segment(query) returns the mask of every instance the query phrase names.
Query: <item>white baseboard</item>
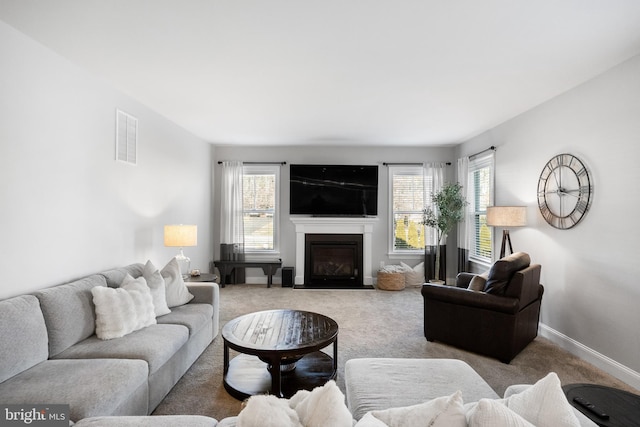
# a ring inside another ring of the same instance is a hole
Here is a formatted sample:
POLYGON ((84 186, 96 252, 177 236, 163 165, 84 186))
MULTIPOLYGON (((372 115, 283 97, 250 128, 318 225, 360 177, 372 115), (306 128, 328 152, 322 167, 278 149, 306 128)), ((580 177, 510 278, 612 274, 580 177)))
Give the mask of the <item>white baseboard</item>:
POLYGON ((640 390, 640 373, 633 370, 598 352, 540 322, 539 327, 539 335, 548 339, 557 345, 602 370, 635 388, 640 390))

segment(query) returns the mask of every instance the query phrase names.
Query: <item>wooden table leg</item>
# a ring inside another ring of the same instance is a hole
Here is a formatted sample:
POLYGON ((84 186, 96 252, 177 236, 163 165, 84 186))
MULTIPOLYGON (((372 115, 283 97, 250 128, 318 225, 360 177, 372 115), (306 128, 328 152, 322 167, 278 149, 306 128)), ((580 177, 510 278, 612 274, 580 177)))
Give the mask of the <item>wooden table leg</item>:
POLYGON ((228 372, 229 368, 229 348, 227 343, 225 339, 224 344, 224 348, 223 355, 224 359, 223 364, 223 372, 225 376, 228 372))
POLYGON ((281 371, 281 362, 280 357, 275 356, 271 358, 271 360, 268 369, 271 375, 272 381, 271 394, 279 397, 283 397, 281 383, 282 378, 281 371))
POLYGON ((225 265, 219 265, 218 268, 221 276, 220 279, 220 285, 223 289, 225 286, 226 274, 227 270, 226 272, 227 269, 225 265))
POLYGON ((337 378, 338 366, 338 338, 337 335, 333 344, 333 366, 335 374, 336 379, 337 378))

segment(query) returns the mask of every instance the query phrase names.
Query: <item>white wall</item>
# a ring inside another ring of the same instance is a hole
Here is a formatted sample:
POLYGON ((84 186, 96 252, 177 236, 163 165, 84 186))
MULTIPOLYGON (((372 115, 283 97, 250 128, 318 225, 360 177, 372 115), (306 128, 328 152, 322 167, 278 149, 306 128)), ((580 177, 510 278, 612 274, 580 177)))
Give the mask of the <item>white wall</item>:
MULTIPOLYGON (((373 247, 372 274, 375 279, 380 261, 390 264, 398 264, 401 260, 413 266, 423 260, 425 256, 405 258, 395 258, 390 260, 388 256, 389 238, 388 233, 390 222, 388 213, 388 193, 387 189, 388 169, 381 163, 385 162, 428 162, 453 161, 453 148, 378 147, 344 146, 244 147, 217 146, 215 153, 215 180, 219 183, 220 167, 216 161, 233 160, 264 162, 288 162, 281 168, 281 184, 280 188, 281 212, 280 220, 281 234, 280 256, 284 266, 295 266, 295 246, 296 238, 294 224, 290 221, 289 210, 289 165, 293 163, 326 164, 379 164, 378 222, 374 226, 373 237, 373 247)), ((218 207, 214 212, 214 248, 215 258, 219 257, 219 242, 220 213, 218 207)), ((455 252, 455 237, 451 235, 449 249, 451 253, 447 260, 452 266, 448 270, 449 275, 455 275, 455 263, 453 259, 455 252)), ((248 271, 247 276, 266 282, 261 272, 248 271)), ((216 186, 214 206, 220 206, 220 191, 216 186)), ((449 170, 449 179, 455 179, 453 165, 449 170)), ((280 279, 274 278, 274 284, 280 279)))
POLYGON ((193 223, 198 225, 199 246, 184 250, 192 259, 192 267, 207 269, 212 247, 210 238, 211 146, 168 121, 0 21, 0 172, 0 271, 4 272, 0 286, 0 299, 60 283, 102 270, 150 259, 160 268, 177 252, 177 248, 164 248, 162 225, 170 223, 193 223), (117 107, 139 118, 138 166, 131 166, 115 161, 115 113, 117 107))
POLYGON ((635 223, 640 207, 640 191, 637 187, 640 178, 640 55, 586 83, 534 109, 463 144, 460 153, 466 155, 496 145, 496 205, 528 205, 528 227, 510 231, 514 249, 530 253, 533 261, 542 265, 542 282, 545 287, 542 309, 543 334, 640 389, 640 335, 637 330, 640 323, 640 288, 637 259, 640 230, 635 223), (545 163, 555 154, 572 153, 586 163, 594 182, 594 199, 589 212, 577 226, 568 230, 557 230, 548 225, 539 213, 536 194, 538 177, 545 163))

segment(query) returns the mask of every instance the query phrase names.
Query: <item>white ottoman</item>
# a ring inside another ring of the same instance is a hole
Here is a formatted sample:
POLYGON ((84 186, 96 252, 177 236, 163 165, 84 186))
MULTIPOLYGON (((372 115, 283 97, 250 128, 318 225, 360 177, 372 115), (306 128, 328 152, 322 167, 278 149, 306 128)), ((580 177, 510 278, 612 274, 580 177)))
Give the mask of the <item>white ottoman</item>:
POLYGON ((464 402, 472 402, 484 398, 500 398, 475 370, 464 361, 453 359, 413 359, 391 358, 364 358, 348 360, 345 365, 345 380, 347 405, 356 421, 370 411, 415 405, 439 397, 452 394, 461 389, 464 402))

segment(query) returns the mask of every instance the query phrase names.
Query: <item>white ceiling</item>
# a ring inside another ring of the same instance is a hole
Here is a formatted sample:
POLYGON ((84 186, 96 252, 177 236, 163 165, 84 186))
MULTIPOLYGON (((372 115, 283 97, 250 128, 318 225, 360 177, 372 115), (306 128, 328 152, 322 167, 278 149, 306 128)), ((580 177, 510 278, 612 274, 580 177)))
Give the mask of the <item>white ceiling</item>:
POLYGON ((205 140, 218 144, 277 145, 329 144, 430 146, 456 144, 495 126, 559 94, 640 53, 640 0, 103 0, 0 0, 0 19, 76 63, 107 80, 116 87, 205 140))

